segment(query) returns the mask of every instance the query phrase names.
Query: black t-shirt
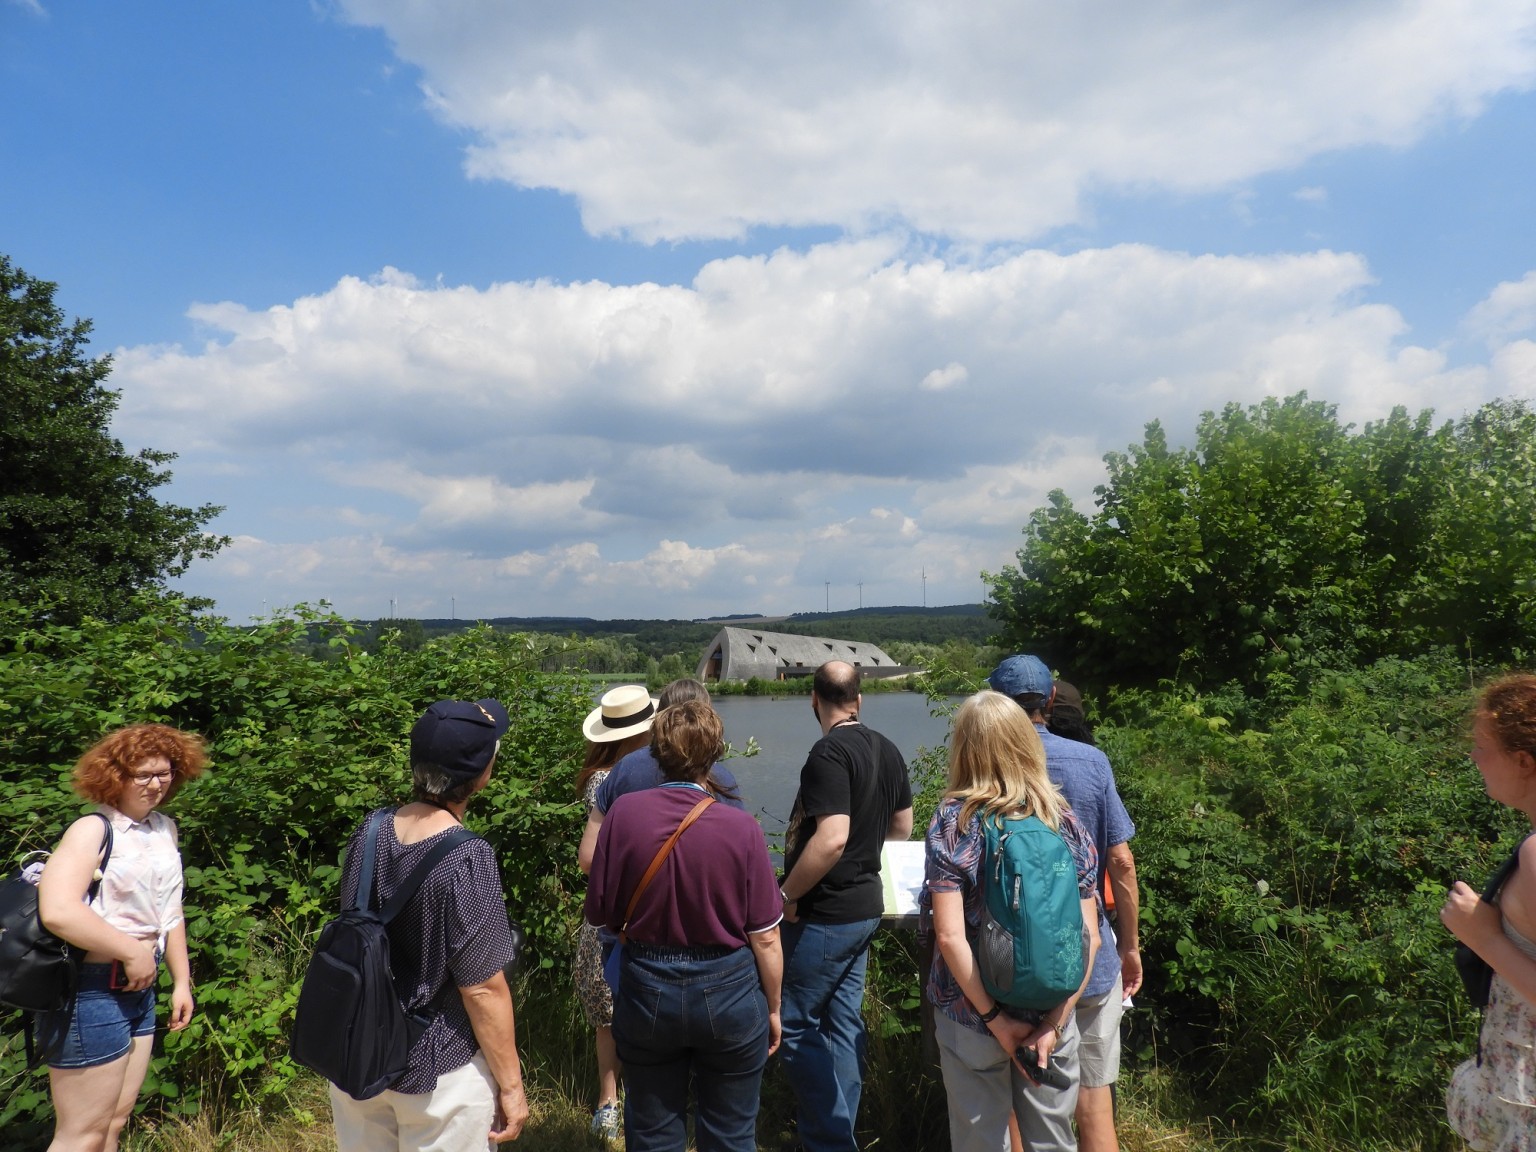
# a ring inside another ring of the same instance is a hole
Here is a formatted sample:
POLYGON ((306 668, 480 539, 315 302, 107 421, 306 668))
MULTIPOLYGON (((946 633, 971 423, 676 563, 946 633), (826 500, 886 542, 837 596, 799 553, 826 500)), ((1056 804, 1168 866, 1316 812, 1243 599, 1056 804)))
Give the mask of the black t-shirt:
POLYGON ((859 723, 846 723, 835 727, 812 747, 804 768, 790 823, 791 833, 785 856, 785 873, 791 871, 814 832, 818 816, 849 815, 849 836, 842 856, 825 877, 799 899, 796 915, 811 922, 844 923, 880 916, 884 905, 880 879, 880 854, 893 814, 912 805, 910 782, 903 757, 891 740, 859 723))

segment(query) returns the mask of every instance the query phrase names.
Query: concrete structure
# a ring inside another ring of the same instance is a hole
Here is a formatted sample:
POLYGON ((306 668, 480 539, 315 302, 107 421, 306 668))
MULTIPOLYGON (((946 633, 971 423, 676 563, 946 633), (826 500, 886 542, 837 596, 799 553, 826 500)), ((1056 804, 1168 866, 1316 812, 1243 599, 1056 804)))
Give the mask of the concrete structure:
POLYGON ((761 679, 770 680, 812 675, 820 665, 830 660, 843 660, 858 667, 865 678, 881 678, 909 674, 917 669, 897 665, 877 644, 770 632, 741 627, 724 627, 705 648, 695 674, 700 681, 761 679))

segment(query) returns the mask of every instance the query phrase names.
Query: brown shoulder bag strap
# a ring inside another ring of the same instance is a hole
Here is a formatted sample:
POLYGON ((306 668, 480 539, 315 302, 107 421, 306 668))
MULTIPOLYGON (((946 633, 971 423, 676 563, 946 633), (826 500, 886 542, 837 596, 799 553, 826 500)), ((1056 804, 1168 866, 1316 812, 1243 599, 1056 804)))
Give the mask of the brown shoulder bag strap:
POLYGON ((624 925, 619 934, 621 940, 625 938, 628 925, 641 897, 685 830, 702 815, 705 809, 716 802, 714 797, 706 795, 687 813, 678 826, 658 851, 641 879, 630 900, 624 918, 624 925))

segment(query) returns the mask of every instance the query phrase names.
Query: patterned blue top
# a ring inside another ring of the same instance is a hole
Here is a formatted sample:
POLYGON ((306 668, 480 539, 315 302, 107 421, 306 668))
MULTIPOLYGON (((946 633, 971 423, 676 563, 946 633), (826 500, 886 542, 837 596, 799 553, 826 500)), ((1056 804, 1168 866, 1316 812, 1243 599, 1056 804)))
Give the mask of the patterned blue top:
MULTIPOLYGON (((983 896, 978 880, 986 840, 979 814, 973 815, 963 830, 958 827, 961 801, 948 798, 940 803, 926 833, 926 877, 919 899, 919 932, 926 937, 932 933, 932 892, 963 892, 964 914, 968 935, 974 935, 981 927, 983 896)), ((987 1029, 953 977, 941 953, 936 947, 926 989, 927 998, 951 1019, 965 1027, 986 1034, 987 1029)), ((1060 832, 1072 854, 1077 868, 1080 899, 1094 899, 1098 862, 1095 846, 1069 807, 1064 809, 1060 832)), ((1020 1019, 1038 1021, 1044 1013, 1005 1006, 1003 1011, 1020 1019)))

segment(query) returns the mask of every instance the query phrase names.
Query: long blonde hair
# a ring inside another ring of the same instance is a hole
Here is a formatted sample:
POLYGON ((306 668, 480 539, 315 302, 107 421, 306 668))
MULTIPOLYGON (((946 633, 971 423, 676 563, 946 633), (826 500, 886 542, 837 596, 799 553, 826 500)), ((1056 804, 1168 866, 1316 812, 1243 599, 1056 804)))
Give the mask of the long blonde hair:
POLYGON ((1066 802, 1047 774, 1044 749, 1034 725, 1023 709, 1010 698, 986 689, 968 698, 956 713, 950 742, 948 799, 961 800, 960 827, 965 827, 975 813, 1000 816, 1014 814, 1033 815, 1058 832, 1066 802))

